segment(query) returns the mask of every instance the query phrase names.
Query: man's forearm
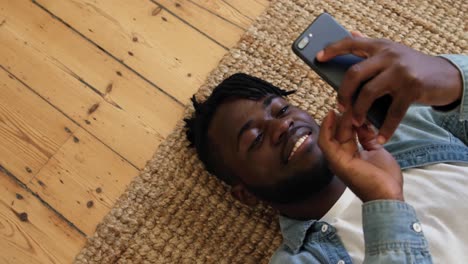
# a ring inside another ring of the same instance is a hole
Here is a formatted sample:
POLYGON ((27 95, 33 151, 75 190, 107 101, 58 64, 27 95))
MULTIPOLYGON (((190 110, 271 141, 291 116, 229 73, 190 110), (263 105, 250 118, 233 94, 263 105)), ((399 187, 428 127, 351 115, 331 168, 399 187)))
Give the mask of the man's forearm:
MULTIPOLYGON (((461 93, 458 94, 459 98, 452 103, 455 103, 453 106, 460 114, 459 121, 468 120, 468 56, 464 55, 440 55, 444 58, 451 63, 453 67, 457 69, 458 76, 452 77, 454 76, 447 76, 447 82, 458 82, 461 87, 461 93), (457 103, 459 105, 455 105, 457 103)), ((440 107, 434 107, 434 109, 439 110, 453 110, 451 109, 444 109, 440 107)))
POLYGON ((412 206, 404 202, 392 200, 376 200, 362 204, 362 208, 364 237, 366 250, 364 263, 432 263, 432 261, 427 242, 422 231, 421 225, 412 206))

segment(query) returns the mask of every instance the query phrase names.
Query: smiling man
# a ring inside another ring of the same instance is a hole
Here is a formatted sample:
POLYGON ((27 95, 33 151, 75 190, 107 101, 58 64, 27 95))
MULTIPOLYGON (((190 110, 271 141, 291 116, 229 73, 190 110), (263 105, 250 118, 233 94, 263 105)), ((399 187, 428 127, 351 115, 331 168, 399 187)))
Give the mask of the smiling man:
POLYGON ((200 103, 193 98, 195 112, 192 118, 186 119, 188 137, 208 171, 232 187, 232 195, 245 204, 253 205, 262 200, 279 211, 283 243, 272 259, 272 263, 348 263, 365 261, 371 263, 431 263, 433 258, 438 263, 453 263, 468 256, 466 252, 468 233, 464 223, 468 212, 468 195, 465 189, 468 184, 468 123, 460 120, 468 118, 468 94, 467 90, 468 62, 465 56, 432 57, 393 42, 355 37, 331 45, 317 56, 321 60, 327 60, 337 55, 353 52, 367 58, 347 74, 339 96, 340 107, 345 112, 341 117, 330 112, 320 127, 307 112, 288 103, 286 97, 293 92, 288 92, 257 78, 243 74, 232 75, 217 86, 206 102, 200 103), (362 117, 372 102, 383 94, 391 94, 395 101, 379 135, 375 135, 362 117), (351 105, 348 101, 360 82, 371 79, 358 98, 361 106, 351 105), (413 103, 422 103, 433 107, 409 106, 413 103), (377 143, 388 140, 385 149, 377 143), (403 191, 402 170, 405 182, 403 191), (362 148, 355 141, 356 135, 362 148))

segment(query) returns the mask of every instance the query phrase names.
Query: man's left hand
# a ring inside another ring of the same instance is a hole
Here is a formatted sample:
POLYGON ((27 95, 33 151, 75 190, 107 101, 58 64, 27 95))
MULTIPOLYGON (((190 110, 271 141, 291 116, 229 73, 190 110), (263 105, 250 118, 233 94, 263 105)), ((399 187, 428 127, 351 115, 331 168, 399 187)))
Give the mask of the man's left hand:
POLYGON ((395 160, 376 140, 376 135, 369 125, 364 125, 358 128, 353 127, 351 111, 345 112, 343 116, 337 116, 334 111, 330 111, 322 123, 319 136, 319 145, 329 163, 330 169, 364 202, 382 199, 399 200, 404 201, 402 188, 403 180, 400 167, 395 160), (360 143, 364 149, 359 151, 356 139, 356 134, 360 143))

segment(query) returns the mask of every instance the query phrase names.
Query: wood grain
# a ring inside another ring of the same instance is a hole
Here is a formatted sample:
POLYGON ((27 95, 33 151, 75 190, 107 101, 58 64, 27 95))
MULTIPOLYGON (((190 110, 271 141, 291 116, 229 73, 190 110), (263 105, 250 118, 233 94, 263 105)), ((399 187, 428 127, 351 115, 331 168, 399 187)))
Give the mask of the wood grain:
POLYGON ((0 100, 0 113, 3 121, 1 130, 7 137, 2 138, 0 157, 5 162, 3 166, 10 171, 17 171, 26 175, 21 178, 28 187, 88 235, 92 234, 96 225, 108 211, 127 185, 138 173, 137 169, 83 129, 78 127, 46 102, 18 81, 7 76, 3 69, 0 73, 1 89, 4 96, 0 100), (43 157, 37 169, 28 157, 32 153, 42 153, 43 157), (31 145, 26 148, 19 148, 25 140, 17 140, 18 135, 28 139, 25 145, 31 145), (11 162, 9 157, 16 159, 26 158, 22 161, 27 165, 11 162), (25 166, 30 167, 38 171, 26 172, 21 170, 25 166), (9 114, 1 109, 8 109, 10 105, 14 107, 8 111, 14 111, 16 115, 9 114), (9 149, 19 153, 7 153, 4 147, 9 149), (28 126, 28 121, 34 126, 34 130, 28 126), (26 176, 37 175, 31 180, 26 176), (8 134, 2 131, 12 131, 8 134), (8 145, 8 141, 14 142, 8 145), (89 201, 93 203, 90 207, 89 201))
POLYGON ((6 22, 0 29, 0 62, 35 91, 61 111, 139 168, 143 167, 164 137, 169 133, 182 114, 182 106, 152 87, 148 83, 62 24, 48 15, 43 10, 31 3, 20 0, 12 2, 2 8, 1 14, 6 22))
MULTIPOLYGON (((228 5, 235 10, 240 13, 252 20, 256 19, 265 9, 269 4, 269 0, 222 0, 224 3, 228 5)), ((207 1, 209 0, 204 0, 207 1)))
POLYGON ((98 1, 86 0, 65 0, 61 1, 49 0, 38 0, 36 2, 63 20, 77 30, 87 38, 101 46, 119 60, 141 74, 162 89, 176 98, 182 103, 186 103, 203 82, 210 71, 214 68, 225 53, 225 49, 180 20, 156 4, 147 0, 136 0, 132 1, 120 0, 102 0, 98 1), (128 56, 130 50, 135 56, 128 56))
POLYGON ((87 132, 79 128, 74 134, 50 160, 33 180, 29 181, 28 186, 49 204, 89 236, 93 233, 96 226, 108 212, 117 199, 122 193, 133 178, 139 174, 138 170, 122 159, 87 132))
MULTIPOLYGON (((252 24, 253 20, 249 17, 242 13, 230 4, 222 0, 186 0, 195 4, 224 19, 245 30, 252 24)), ((252 2, 257 5, 253 0, 252 2)))
POLYGON ((182 116, 184 105, 229 48, 236 43, 243 32, 264 9, 268 2, 264 0, 132 0, 65 0, 61 1, 45 0, 0 0, 0 263, 70 263, 85 242, 85 235, 90 235, 118 198, 182 116))
POLYGON ((39 202, 37 198, 31 195, 14 180, 1 171, 0 172, 0 263, 20 264, 53 263, 71 263, 74 257, 85 243, 85 237, 68 225, 69 224, 48 208, 39 202))
MULTIPOLYGON (((204 33, 225 47, 229 48, 235 45, 245 30, 237 23, 233 23, 229 20, 227 20, 215 13, 211 12, 202 5, 199 5, 189 0, 156 0, 155 2, 168 10, 200 31, 204 33)), ((233 16, 237 15, 234 11, 229 15, 233 16)), ((216 5, 217 1, 209 1, 216 5)))
POLYGON ((1 93, 0 100, 0 164, 10 171, 23 182, 28 182, 46 163, 57 151, 60 147, 71 135, 70 135, 77 127, 76 125, 28 89, 13 76, 0 68, 0 89, 1 93), (69 132, 65 131, 65 126, 69 132))

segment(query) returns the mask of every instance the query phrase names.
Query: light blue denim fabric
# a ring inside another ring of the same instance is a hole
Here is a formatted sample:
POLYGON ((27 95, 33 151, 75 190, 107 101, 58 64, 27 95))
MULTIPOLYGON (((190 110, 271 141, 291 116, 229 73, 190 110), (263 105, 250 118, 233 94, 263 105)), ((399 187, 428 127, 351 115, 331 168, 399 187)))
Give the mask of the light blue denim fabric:
MULTIPOLYGON (((463 93, 460 106, 449 112, 437 112, 430 107, 418 106, 412 106, 395 133, 385 147, 395 158, 403 170, 409 168, 444 162, 468 162, 468 56, 458 55, 442 55, 458 68, 462 76, 463 86, 463 93)), ((427 242, 422 231, 415 228, 419 221, 412 206, 403 202, 386 200, 378 200, 362 204, 363 228, 366 250, 364 263, 432 263, 427 242)), ((352 263, 352 261, 338 236, 334 227, 325 222, 316 220, 300 221, 280 216, 280 225, 283 236, 283 243, 270 260, 271 264, 300 263, 335 263, 339 264, 352 263)))

